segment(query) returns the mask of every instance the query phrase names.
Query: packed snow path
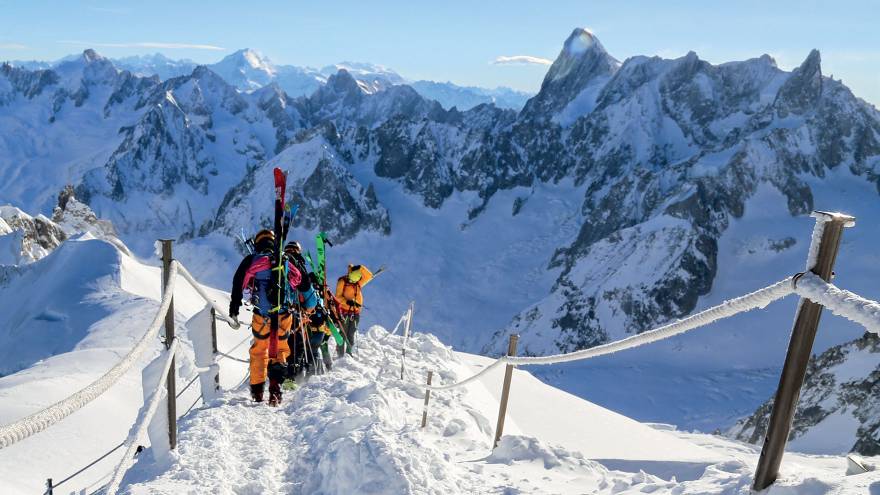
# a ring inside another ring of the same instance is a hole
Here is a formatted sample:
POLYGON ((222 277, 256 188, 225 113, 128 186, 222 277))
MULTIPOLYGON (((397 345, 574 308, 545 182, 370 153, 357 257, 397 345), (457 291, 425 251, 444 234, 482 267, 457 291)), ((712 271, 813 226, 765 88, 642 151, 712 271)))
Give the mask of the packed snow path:
MULTIPOLYGON (((361 340, 356 357, 339 360, 330 373, 315 378, 295 392, 288 392, 280 409, 249 402, 244 389, 235 390, 186 417, 180 424, 179 445, 169 464, 155 464, 146 456, 126 475, 123 491, 134 494, 224 493, 332 494, 337 493, 388 494, 531 493, 748 493, 757 456, 756 448, 705 435, 679 433, 668 427, 643 425, 547 386, 520 370, 515 374, 506 435, 493 454, 491 447, 500 378, 491 373, 467 387, 432 394, 426 430, 419 429, 424 394, 409 381, 424 376, 429 369, 446 382, 469 376, 489 361, 484 358, 453 352, 430 335, 416 334, 406 343, 411 377, 400 381, 396 355, 403 340, 375 326, 361 340)), ((788 455, 780 481, 768 493, 867 493, 870 486, 880 486, 880 474, 874 473, 844 478, 845 458, 788 455)))

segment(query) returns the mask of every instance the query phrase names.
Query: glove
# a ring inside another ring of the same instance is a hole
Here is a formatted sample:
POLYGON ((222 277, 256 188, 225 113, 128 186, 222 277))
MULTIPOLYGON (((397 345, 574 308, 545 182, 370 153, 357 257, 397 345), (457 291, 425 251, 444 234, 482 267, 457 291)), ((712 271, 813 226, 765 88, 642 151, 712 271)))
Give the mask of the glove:
POLYGON ((232 328, 235 329, 237 329, 241 327, 240 323, 238 319, 238 315, 231 315, 231 319, 233 320, 232 328))

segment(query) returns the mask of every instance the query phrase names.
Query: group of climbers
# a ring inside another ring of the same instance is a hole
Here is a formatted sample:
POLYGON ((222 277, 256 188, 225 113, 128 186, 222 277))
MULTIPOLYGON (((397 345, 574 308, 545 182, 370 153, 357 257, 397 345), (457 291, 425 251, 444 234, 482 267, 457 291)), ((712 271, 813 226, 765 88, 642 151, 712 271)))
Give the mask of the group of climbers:
POLYGON ((332 367, 332 360, 329 349, 330 325, 341 328, 344 344, 336 348, 340 358, 354 346, 363 302, 362 288, 375 276, 364 265, 349 265, 347 273, 338 280, 335 294, 331 293, 315 273, 307 268, 301 245, 296 241, 286 243, 282 252, 282 263, 275 264, 275 233, 265 228, 257 233, 252 240, 253 252, 243 259, 234 275, 229 312, 231 317, 237 319, 243 298, 247 290, 253 308, 252 333, 254 338, 250 350, 250 390, 253 401, 262 402, 267 377, 269 382, 269 405, 276 405, 281 401, 283 383, 302 374, 311 375, 332 367), (278 318, 277 333, 272 335, 270 321, 276 313, 278 318), (286 275, 281 277, 274 273, 276 266, 281 266, 286 275), (280 306, 273 306, 273 301, 283 301, 280 306))

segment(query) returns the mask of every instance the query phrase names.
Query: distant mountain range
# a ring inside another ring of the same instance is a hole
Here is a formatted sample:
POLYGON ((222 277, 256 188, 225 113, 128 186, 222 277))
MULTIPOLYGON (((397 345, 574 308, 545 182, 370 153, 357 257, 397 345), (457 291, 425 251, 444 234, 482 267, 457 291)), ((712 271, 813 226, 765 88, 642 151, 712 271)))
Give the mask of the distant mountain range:
MULTIPOLYGON (((343 69, 347 70, 367 92, 376 92, 393 85, 409 84, 422 96, 437 101, 446 109, 455 107, 463 111, 485 103, 491 103, 501 108, 521 109, 531 94, 503 87, 492 89, 456 85, 450 82, 410 81, 389 68, 369 63, 345 62, 326 66, 320 69, 287 65, 277 65, 256 50, 242 49, 227 56, 218 62, 205 65, 219 75, 228 83, 243 91, 252 91, 275 83, 291 97, 308 96, 326 83, 328 77, 343 69)), ((117 68, 130 71, 134 75, 145 77, 157 76, 162 80, 189 75, 200 64, 188 59, 172 60, 159 52, 151 55, 132 56, 116 59, 110 59, 117 68)), ((73 55, 54 62, 32 61, 13 61, 11 65, 31 70, 48 69, 78 57, 73 55)))
MULTIPOLYGON (((112 224, 134 252, 150 254, 157 237, 177 238, 176 255, 205 280, 224 287, 239 255, 236 237, 271 223, 271 167, 289 169, 294 201, 301 204, 293 234, 308 242, 319 228, 334 238, 333 273, 351 262, 389 265, 389 273, 372 285, 365 321, 395 322, 410 300, 418 301, 418 324, 461 348, 503 353, 509 333, 520 334, 520 353, 541 354, 585 348, 637 333, 779 280, 804 267, 813 209, 847 210, 866 222, 847 233, 836 271, 842 286, 877 300, 877 235, 870 223, 880 216, 880 113, 837 80, 822 75, 820 53, 813 50, 794 71, 781 70, 769 55, 714 66, 693 52, 675 59, 638 56, 619 61, 587 30, 577 29, 567 38, 537 93, 518 111, 484 103, 465 110, 447 108, 378 67, 352 64, 319 70, 282 69, 249 51, 166 78, 138 75, 91 51, 47 67, 0 66, 0 198, 34 215, 51 212, 66 184, 75 185, 75 197, 112 224), (281 82, 300 91, 288 94, 281 82)), ((790 328, 793 308, 781 306, 632 353, 640 361, 680 365, 687 377, 700 367, 740 371, 778 366, 790 328)), ((816 352, 859 338, 858 328, 824 317, 816 352)), ((876 449, 876 429, 858 437, 855 427, 848 439, 876 449)), ((880 361, 873 344, 850 354, 880 361)), ((873 410, 873 395, 859 411, 873 410)), ((858 420, 866 429, 878 423, 858 420)))

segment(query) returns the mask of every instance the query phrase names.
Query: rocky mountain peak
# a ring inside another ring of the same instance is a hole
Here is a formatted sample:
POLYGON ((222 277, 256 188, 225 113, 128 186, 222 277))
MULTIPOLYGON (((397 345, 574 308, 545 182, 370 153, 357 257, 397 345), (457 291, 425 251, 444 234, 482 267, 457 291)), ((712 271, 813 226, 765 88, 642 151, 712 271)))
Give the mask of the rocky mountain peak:
POLYGON ((67 238, 65 232, 57 225, 49 219, 42 215, 34 217, 11 205, 0 206, 0 261, 0 265, 17 265, 33 262, 47 255, 67 238))
POLYGON ((362 93, 361 89, 357 81, 347 69, 341 69, 335 74, 330 76, 327 81, 327 87, 339 94, 362 93))
POLYGON ((259 52, 250 48, 246 48, 237 51, 221 60, 218 65, 223 64, 234 65, 238 67, 265 71, 269 73, 274 73, 275 69, 274 65, 269 59, 259 52))
POLYGON ((822 89, 821 57, 818 50, 813 49, 801 65, 792 72, 788 79, 780 89, 777 95, 776 106, 781 116, 785 116, 789 113, 802 114, 811 109, 821 96, 822 89))
POLYGON ((581 92, 593 84, 611 77, 620 68, 620 62, 609 54, 595 35, 583 28, 576 28, 565 42, 562 49, 545 76, 539 93, 526 104, 522 114, 532 117, 537 115, 552 116, 564 109, 566 105, 578 97, 581 92))
POLYGON ((592 32, 587 29, 581 28, 575 28, 569 37, 565 40, 563 52, 571 56, 579 56, 589 50, 594 50, 606 53, 604 48, 598 39, 592 32))
POLYGON ((82 60, 86 63, 90 63, 101 60, 105 60, 105 58, 99 54, 93 49, 89 48, 89 49, 84 50, 82 56, 82 60))
POLYGON ((79 201, 75 196, 75 189, 72 185, 68 185, 58 194, 58 204, 53 211, 52 220, 66 235, 70 236, 85 232, 89 232, 99 238, 115 237, 117 235, 112 223, 106 220, 99 219, 89 206, 79 201))

